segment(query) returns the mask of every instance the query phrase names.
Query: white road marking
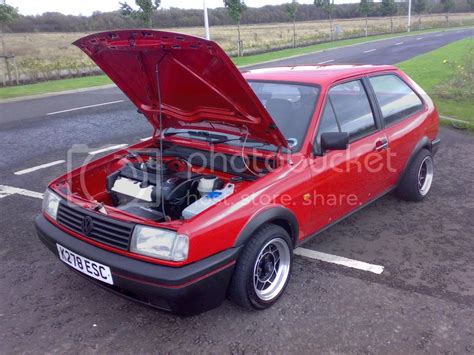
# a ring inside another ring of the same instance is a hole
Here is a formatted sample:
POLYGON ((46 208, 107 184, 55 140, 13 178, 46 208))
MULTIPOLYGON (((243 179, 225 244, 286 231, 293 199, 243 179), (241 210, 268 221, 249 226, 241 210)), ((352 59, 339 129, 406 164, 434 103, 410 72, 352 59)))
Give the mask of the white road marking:
POLYGON ((294 254, 297 255, 326 262, 340 265, 357 269, 370 272, 377 274, 381 274, 384 270, 383 266, 371 264, 347 258, 329 254, 324 253, 304 248, 298 248, 294 250, 294 254))
POLYGON ((416 38, 416 40, 420 40, 424 38, 423 37, 420 37, 416 38))
POLYGON ((12 187, 10 186, 0 185, 0 199, 11 195, 17 194, 30 197, 39 199, 43 199, 43 193, 41 193, 24 189, 12 187))
POLYGON ((318 63, 316 64, 320 64, 318 65, 323 64, 329 63, 334 61, 334 59, 330 59, 332 60, 328 60, 321 62, 318 63))
POLYGON ((396 46, 404 44, 404 42, 399 42, 395 44, 396 46))
POLYGON ((47 115, 47 116, 74 111, 90 108, 97 107, 114 104, 124 102, 124 100, 118 100, 116 101, 108 102, 97 104, 84 106, 75 108, 58 111, 45 114, 47 115))
POLYGON ((436 34, 435 37, 441 37, 443 35, 441 34, 436 34))
POLYGON ((64 163, 65 163, 65 160, 60 160, 56 161, 40 165, 22 170, 13 173, 16 175, 22 175, 26 174, 42 169, 57 165, 64 163))
POLYGON ((148 139, 154 138, 152 136, 150 137, 148 137, 140 139, 140 141, 144 142, 145 141, 150 140, 148 139))
POLYGON ((87 153, 90 155, 93 155, 105 152, 112 150, 117 150, 119 149, 127 146, 127 144, 118 144, 120 145, 115 145, 106 147, 98 150, 87 153))
POLYGON ((369 49, 371 50, 367 50, 362 53, 367 53, 372 52, 377 50, 375 49, 369 49))

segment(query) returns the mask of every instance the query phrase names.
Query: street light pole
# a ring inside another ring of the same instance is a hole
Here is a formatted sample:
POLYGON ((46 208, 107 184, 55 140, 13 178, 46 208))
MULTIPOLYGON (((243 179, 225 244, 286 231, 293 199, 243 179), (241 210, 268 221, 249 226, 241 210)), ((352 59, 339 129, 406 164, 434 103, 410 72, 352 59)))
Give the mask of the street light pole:
POLYGON ((208 12, 206 4, 206 0, 203 0, 204 16, 205 29, 206 37, 207 40, 210 40, 210 34, 209 25, 208 12))
POLYGON ((411 12, 412 4, 412 0, 408 0, 408 17, 407 32, 410 32, 411 28, 411 12))

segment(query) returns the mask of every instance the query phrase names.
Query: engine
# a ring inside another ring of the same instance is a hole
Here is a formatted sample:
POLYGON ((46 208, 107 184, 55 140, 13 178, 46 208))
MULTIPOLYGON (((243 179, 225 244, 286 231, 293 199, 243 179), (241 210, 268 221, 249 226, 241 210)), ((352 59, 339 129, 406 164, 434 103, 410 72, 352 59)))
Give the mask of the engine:
MULTIPOLYGON (((189 169, 179 170, 175 161, 167 161, 162 164, 151 157, 147 162, 139 163, 129 163, 114 173, 107 177, 107 189, 115 206, 119 209, 134 215, 159 222, 165 221, 167 217, 173 220, 181 218, 184 209, 200 199, 202 192, 198 190, 201 180, 209 179, 209 176, 192 173, 189 169)), ((214 177, 212 189, 223 187, 223 182, 214 177)))

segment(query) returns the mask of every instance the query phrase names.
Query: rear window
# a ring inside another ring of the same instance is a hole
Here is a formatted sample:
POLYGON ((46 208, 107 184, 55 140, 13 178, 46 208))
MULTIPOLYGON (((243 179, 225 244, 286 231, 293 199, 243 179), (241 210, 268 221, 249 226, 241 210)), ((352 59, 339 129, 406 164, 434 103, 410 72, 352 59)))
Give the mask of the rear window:
POLYGON ((423 103, 416 93, 401 79, 397 76, 393 74, 369 77, 369 79, 382 112, 383 119, 386 125, 406 118, 422 109, 423 103))
POLYGON ((309 124, 313 115, 320 92, 320 88, 316 86, 302 85, 298 84, 274 82, 266 82, 250 81, 249 84, 254 91, 273 119, 280 130, 288 141, 292 150, 299 150, 307 132, 309 124))

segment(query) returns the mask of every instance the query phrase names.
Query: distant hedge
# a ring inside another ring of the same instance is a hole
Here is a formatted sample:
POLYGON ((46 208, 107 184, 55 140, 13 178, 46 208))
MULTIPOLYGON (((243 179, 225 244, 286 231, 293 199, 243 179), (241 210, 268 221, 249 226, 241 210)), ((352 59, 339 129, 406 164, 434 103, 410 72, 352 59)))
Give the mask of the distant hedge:
MULTIPOLYGON (((60 13, 51 12, 36 16, 20 16, 5 27, 5 32, 83 32, 127 28, 143 27, 143 23, 136 19, 122 16, 119 11, 105 13, 97 12, 90 16, 80 16, 64 15, 60 13)), ((190 27, 203 25, 202 10, 170 8, 157 11, 153 19, 154 28, 190 27)), ((273 6, 269 5, 259 8, 250 8, 243 14, 242 24, 280 23, 288 21, 288 15, 285 10, 285 5, 279 5, 273 6)), ((326 15, 322 10, 312 5, 300 5, 297 15, 297 21, 307 21, 325 19, 326 15)), ((352 4, 343 4, 335 6, 333 17, 338 19, 361 17, 358 3, 352 4)), ((209 19, 211 25, 232 25, 233 23, 225 8, 209 9, 209 19)), ((437 0, 430 0, 427 13, 443 13, 442 6, 437 0)), ((456 5, 453 12, 469 12, 470 8, 465 0, 456 0, 456 5)), ((371 16, 381 17, 380 3, 375 3, 371 16)), ((397 3, 400 15, 406 13, 407 3, 397 3)))

